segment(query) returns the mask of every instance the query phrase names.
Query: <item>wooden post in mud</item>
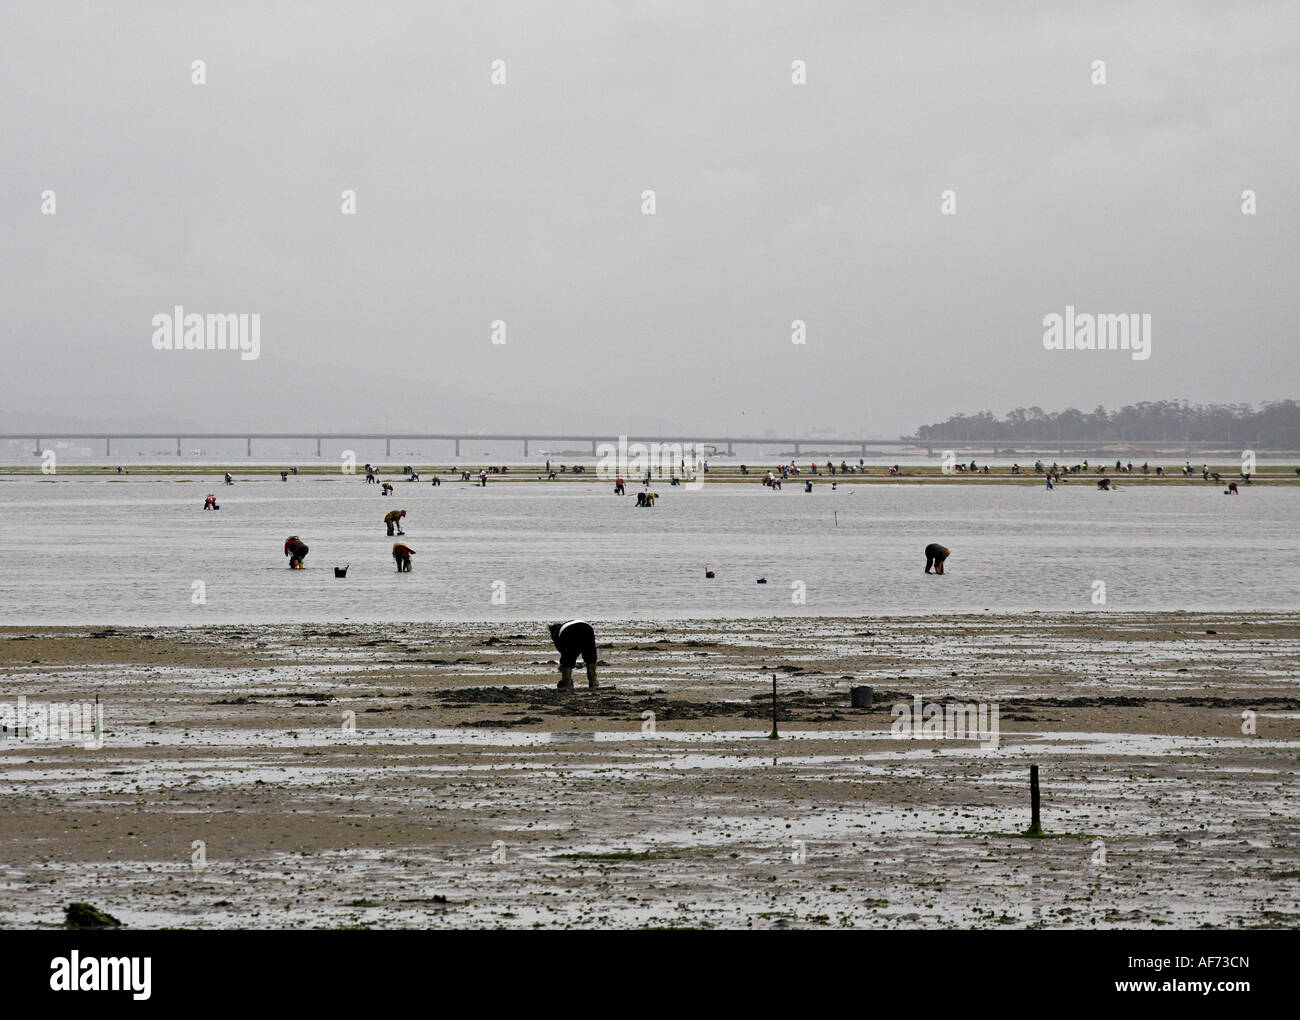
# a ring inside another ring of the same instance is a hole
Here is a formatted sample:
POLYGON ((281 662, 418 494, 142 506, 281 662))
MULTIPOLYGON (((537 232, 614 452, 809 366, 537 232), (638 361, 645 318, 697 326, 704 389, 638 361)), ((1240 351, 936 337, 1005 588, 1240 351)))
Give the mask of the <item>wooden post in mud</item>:
POLYGON ((777 701, 776 674, 773 672, 772 681, 772 729, 768 738, 774 740, 779 739, 777 724, 777 701))
POLYGON ((1039 836, 1043 835, 1040 819, 1040 802, 1039 773, 1037 765, 1030 765, 1031 825, 1023 834, 1027 836, 1039 836))

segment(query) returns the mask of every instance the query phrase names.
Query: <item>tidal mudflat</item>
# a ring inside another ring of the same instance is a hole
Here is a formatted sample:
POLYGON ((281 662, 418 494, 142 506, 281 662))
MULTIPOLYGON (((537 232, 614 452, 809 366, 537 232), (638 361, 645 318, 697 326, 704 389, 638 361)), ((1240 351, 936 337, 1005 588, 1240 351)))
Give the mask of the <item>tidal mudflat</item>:
POLYGON ((0 737, 1 927, 58 926, 69 902, 90 902, 133 927, 946 927, 1294 927, 1300 923, 1300 614, 1284 612, 1094 612, 608 622, 599 627, 602 687, 557 692, 553 650, 538 622, 10 628, 0 631, 1 703, 101 705, 99 739, 0 737), (894 708, 920 696, 925 702, 997 705, 998 742, 893 734, 894 708), (1041 768, 1045 838, 1027 838, 1029 765, 1041 768), (850 688, 872 686, 871 708, 851 707, 850 688), (772 740, 772 676, 777 676, 776 740, 772 740))

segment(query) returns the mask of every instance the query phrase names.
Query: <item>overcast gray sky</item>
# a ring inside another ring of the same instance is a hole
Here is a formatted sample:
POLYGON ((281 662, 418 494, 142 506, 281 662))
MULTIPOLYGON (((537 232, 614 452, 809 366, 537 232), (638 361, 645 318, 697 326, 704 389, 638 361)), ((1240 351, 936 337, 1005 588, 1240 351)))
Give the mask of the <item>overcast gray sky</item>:
POLYGON ((9 429, 78 425, 231 428, 565 429, 625 432, 664 426, 699 432, 836 431, 889 437, 957 411, 1123 404, 1146 399, 1246 402, 1297 397, 1300 26, 1296 2, 1058 4, 679 3, 5 3, 0 14, 0 345, 0 424, 9 429), (261 357, 153 350, 151 318, 180 303, 187 311, 261 313, 261 357), (1152 353, 1044 351, 1042 318, 1069 303, 1084 311, 1152 314, 1152 353), (343 190, 356 190, 357 215, 340 213, 343 190), (956 191, 956 216, 940 214, 943 190, 956 191), (191 84, 192 61, 206 61, 206 85, 191 84), (792 61, 806 61, 807 85, 792 84, 792 61), (508 323, 505 345, 490 342, 494 319, 508 323), (507 84, 491 83, 491 62, 505 60, 507 84), (656 191, 656 215, 641 214, 643 190, 656 191), (1241 214, 1244 190, 1257 192, 1257 214, 1241 214), (794 319, 807 322, 807 343, 790 342, 794 319), (56 192, 57 214, 41 215, 43 191, 56 192), (1105 60, 1107 84, 1093 85, 1093 60, 1105 60))

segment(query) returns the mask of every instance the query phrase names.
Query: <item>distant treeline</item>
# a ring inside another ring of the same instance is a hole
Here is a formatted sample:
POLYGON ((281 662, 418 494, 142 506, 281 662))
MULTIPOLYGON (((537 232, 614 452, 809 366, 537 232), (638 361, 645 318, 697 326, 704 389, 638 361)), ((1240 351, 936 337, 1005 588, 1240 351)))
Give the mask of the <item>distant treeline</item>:
POLYGON ((1018 408, 999 418, 987 411, 972 415, 958 414, 941 423, 921 426, 916 438, 935 441, 1026 440, 1072 441, 1186 441, 1233 446, 1300 449, 1300 403, 1290 400, 1261 404, 1257 410, 1250 404, 1196 405, 1183 401, 1142 402, 1111 412, 1100 406, 1088 413, 1072 408, 1051 414, 1038 407, 1018 408))

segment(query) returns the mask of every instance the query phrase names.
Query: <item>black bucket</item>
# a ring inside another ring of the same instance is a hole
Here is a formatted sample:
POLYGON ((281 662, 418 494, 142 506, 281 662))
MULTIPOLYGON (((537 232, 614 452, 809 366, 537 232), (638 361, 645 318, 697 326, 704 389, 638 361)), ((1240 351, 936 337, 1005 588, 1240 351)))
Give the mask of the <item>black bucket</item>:
POLYGON ((346 578, 348 567, 349 569, 350 564, 341 568, 339 567, 334 567, 334 576, 337 578, 346 578))

